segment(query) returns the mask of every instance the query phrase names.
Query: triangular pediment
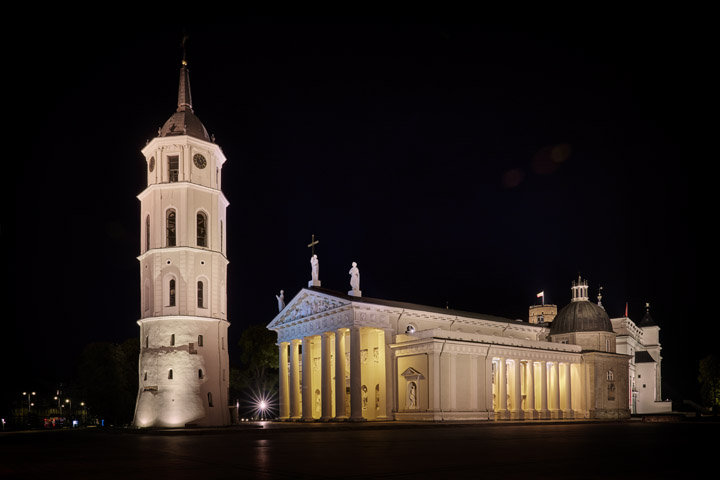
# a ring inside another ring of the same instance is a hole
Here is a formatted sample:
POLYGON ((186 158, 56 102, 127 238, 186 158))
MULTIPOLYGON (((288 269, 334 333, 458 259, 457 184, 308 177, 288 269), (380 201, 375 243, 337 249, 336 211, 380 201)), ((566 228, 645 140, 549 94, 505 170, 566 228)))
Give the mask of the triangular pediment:
POLYGON ((411 367, 408 367, 401 375, 407 379, 413 379, 417 380, 426 378, 420 373, 420 372, 411 367))
POLYGON ((307 289, 302 289, 268 325, 267 329, 276 330, 285 326, 293 324, 308 318, 314 317, 350 304, 350 301, 328 294, 307 289))

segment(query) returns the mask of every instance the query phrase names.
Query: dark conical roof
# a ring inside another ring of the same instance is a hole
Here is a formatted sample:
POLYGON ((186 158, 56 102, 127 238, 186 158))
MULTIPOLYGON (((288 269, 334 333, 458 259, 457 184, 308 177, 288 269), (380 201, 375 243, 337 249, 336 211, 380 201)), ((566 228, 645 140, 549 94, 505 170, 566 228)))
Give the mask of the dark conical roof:
POLYGON ((651 316, 649 312, 649 307, 644 316, 638 326, 642 328, 643 327, 648 327, 657 326, 657 324, 651 316))
POLYGON ((187 135, 207 141, 211 141, 208 133, 201 121, 194 113, 192 106, 192 98, 189 77, 189 72, 184 61, 180 73, 180 79, 178 93, 178 105, 177 110, 166 122, 158 134, 162 137, 180 135, 187 135))
POLYGON ((574 332, 591 332, 598 331, 613 332, 612 324, 609 317, 603 308, 587 300, 573 301, 558 312, 551 325, 550 331, 550 335, 574 332))

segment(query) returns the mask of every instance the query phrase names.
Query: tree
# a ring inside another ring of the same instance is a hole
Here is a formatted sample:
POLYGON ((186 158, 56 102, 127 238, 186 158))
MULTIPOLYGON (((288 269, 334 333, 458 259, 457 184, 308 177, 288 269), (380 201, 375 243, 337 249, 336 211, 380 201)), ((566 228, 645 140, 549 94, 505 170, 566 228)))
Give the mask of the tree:
POLYGON ((278 364, 279 360, 276 334, 268 329, 263 325, 248 326, 242 333, 238 344, 240 348, 240 368, 232 368, 230 374, 231 394, 242 400, 244 410, 254 410, 261 400, 269 400, 272 405, 272 399, 277 396, 278 376, 278 364))
POLYGON ((132 421, 138 385, 137 370, 139 347, 137 339, 130 339, 118 345, 107 342, 97 342, 88 344, 82 352, 79 370, 79 378, 93 415, 106 419, 111 424, 126 424, 132 421))
POLYGON ((700 360, 699 365, 699 371, 698 380, 700 384, 700 392, 702 400, 706 405, 712 409, 714 414, 718 414, 720 410, 720 356, 715 354, 711 354, 700 360))

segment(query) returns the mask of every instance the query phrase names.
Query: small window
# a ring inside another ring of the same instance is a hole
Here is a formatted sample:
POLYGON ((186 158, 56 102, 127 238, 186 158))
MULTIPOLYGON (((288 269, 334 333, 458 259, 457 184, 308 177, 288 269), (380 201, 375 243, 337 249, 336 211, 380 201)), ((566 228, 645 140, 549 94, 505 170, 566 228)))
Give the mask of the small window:
POLYGON ((144 381, 147 381, 147 372, 145 372, 144 375, 144 381))
POLYGON ((150 250, 150 215, 146 215, 145 234, 145 251, 150 250))
POLYGON ((203 284, 202 280, 198 282, 198 308, 205 308, 205 284, 203 284))
POLYGON ((203 335, 198 335, 198 342, 197 340, 198 346, 203 346, 203 335))
POLYGON ((167 210, 166 219, 166 247, 172 247, 176 246, 176 213, 174 209, 167 210))
POLYGON ((174 370, 170 369, 168 371, 168 379, 173 379, 173 371, 174 370))
POLYGON ((168 166, 169 182, 177 182, 179 179, 179 156, 168 156, 168 166))
POLYGON ((200 369, 198 371, 198 377, 199 379, 203 379, 204 377, 203 371, 204 370, 200 369))
POLYGON ((208 403, 209 407, 213 407, 214 406, 213 404, 212 393, 210 392, 209 391, 207 395, 208 397, 208 403))
POLYGON ((197 237, 197 245, 203 247, 207 247, 207 216, 202 212, 197 212, 197 227, 196 231, 197 237))
POLYGON ((614 379, 614 375, 612 370, 609 370, 607 373, 607 380, 609 381, 613 381, 614 379))
POLYGON ((145 339, 145 348, 149 348, 149 336, 146 336, 145 339))
POLYGON ((176 305, 176 283, 175 279, 170 279, 169 284, 169 306, 173 307, 174 306, 176 305))
POLYGON ((170 345, 171 346, 175 346, 175 334, 171 334, 170 345))

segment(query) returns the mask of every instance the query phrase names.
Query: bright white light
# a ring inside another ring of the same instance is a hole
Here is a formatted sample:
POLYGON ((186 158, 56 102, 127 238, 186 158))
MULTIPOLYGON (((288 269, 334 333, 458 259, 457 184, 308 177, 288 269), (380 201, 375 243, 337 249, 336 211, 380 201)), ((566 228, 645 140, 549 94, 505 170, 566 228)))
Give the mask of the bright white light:
POLYGON ((265 400, 262 400, 259 404, 259 408, 264 411, 267 407, 267 404, 265 400))

